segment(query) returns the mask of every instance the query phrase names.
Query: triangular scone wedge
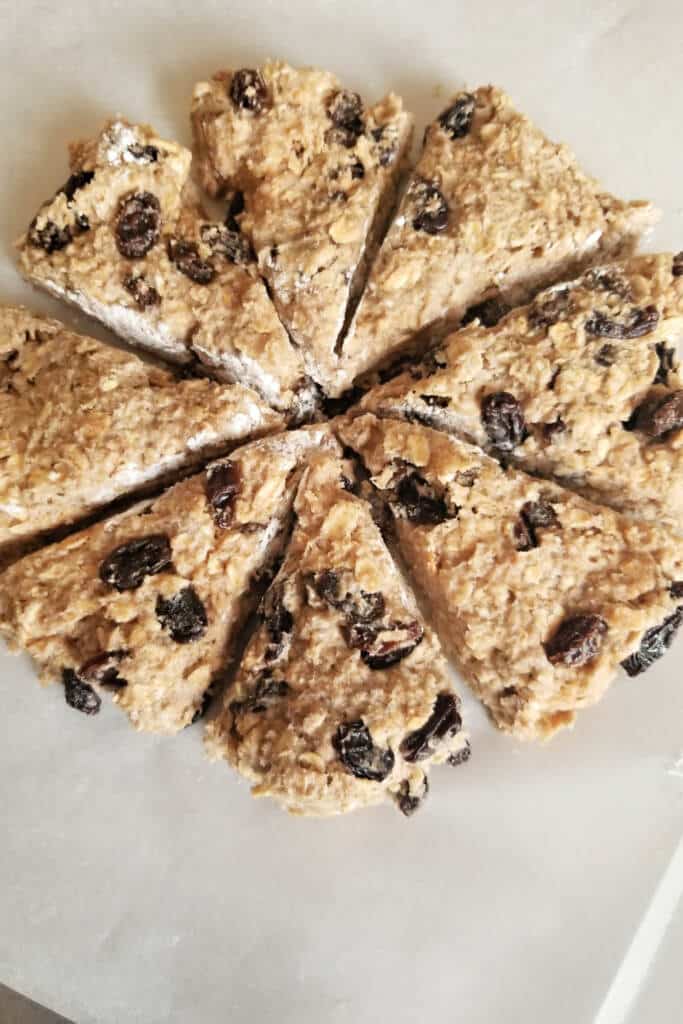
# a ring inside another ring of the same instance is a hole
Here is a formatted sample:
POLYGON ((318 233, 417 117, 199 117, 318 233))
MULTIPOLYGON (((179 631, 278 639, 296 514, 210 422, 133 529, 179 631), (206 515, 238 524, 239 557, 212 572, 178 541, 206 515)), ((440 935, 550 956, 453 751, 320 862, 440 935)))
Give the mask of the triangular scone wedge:
POLYGON ((661 522, 683 532, 683 383, 678 354, 683 333, 683 254, 638 257, 587 271, 580 279, 542 292, 531 305, 512 312, 493 328, 474 323, 452 335, 419 365, 367 393, 360 406, 367 411, 419 421, 501 453, 529 471, 552 476, 585 496, 625 512, 661 522))
POLYGON ((0 576, 0 629, 13 649, 23 648, 36 660, 43 682, 62 680, 68 704, 89 714, 100 709, 100 691, 108 691, 139 731, 172 734, 189 724, 202 709, 204 697, 231 657, 233 643, 251 608, 255 583, 271 566, 284 545, 299 469, 314 450, 335 445, 324 427, 280 434, 245 446, 201 474, 182 481, 151 503, 143 504, 22 559, 0 576))
POLYGON ((442 641, 466 679, 500 728, 522 739, 544 738, 573 722, 578 710, 596 702, 605 692, 621 664, 634 676, 645 669, 668 648, 683 617, 683 540, 651 524, 630 520, 561 488, 500 465, 477 449, 425 427, 366 415, 339 428, 340 438, 361 455, 372 481, 392 510, 398 546, 431 611, 442 641))
POLYGON ((53 198, 41 207, 25 235, 18 241, 20 269, 30 281, 95 317, 127 341, 183 365, 198 359, 215 377, 252 386, 275 407, 297 413, 310 402, 301 360, 280 322, 259 274, 249 245, 236 228, 209 220, 199 205, 194 186, 188 181, 191 153, 180 145, 157 137, 149 127, 118 120, 108 122, 97 138, 71 146, 71 176, 53 198))
POLYGON ((426 772, 431 763, 459 764, 469 757, 469 745, 461 727, 460 702, 452 687, 448 667, 433 633, 424 623, 385 546, 367 503, 349 490, 350 464, 323 456, 306 470, 295 501, 296 524, 281 570, 262 602, 259 627, 250 641, 233 685, 227 691, 223 711, 207 728, 207 746, 212 757, 225 759, 254 784, 254 795, 270 796, 292 813, 316 815, 336 814, 393 798, 404 813, 413 813, 428 790, 426 772))
POLYGON ((295 69, 282 62, 268 62, 260 68, 221 72, 194 88, 192 115, 198 170, 202 185, 214 196, 238 191, 246 207, 239 224, 251 240, 283 323, 301 349, 309 375, 327 392, 338 367, 336 342, 364 284, 370 261, 394 207, 396 192, 411 140, 413 120, 393 93, 366 109, 357 93, 343 89, 334 74, 314 69, 295 69))
POLYGON ((185 380, 87 336, 75 334, 58 321, 35 315, 21 307, 0 307, 0 561, 48 531, 75 522, 117 498, 168 481, 174 474, 252 437, 271 432, 283 426, 283 417, 265 404, 255 392, 240 385, 223 385, 204 379, 185 380))
POLYGON ((515 110, 508 96, 493 86, 458 95, 427 131, 423 152, 369 278, 367 287, 343 347, 343 369, 339 385, 348 386, 360 373, 395 358, 414 336, 456 326, 473 305, 484 303, 484 308, 470 312, 494 321, 504 307, 525 301, 541 287, 571 275, 590 263, 627 253, 644 230, 657 219, 650 203, 618 201, 582 172, 568 147, 551 142, 529 119, 515 110))

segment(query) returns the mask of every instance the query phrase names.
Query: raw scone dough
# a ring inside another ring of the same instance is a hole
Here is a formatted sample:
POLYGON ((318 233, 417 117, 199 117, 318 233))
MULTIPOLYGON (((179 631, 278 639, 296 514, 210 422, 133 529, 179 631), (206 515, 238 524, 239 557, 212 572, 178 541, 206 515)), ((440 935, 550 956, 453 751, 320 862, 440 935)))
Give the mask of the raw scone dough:
POLYGON ((227 691, 222 714, 207 727, 207 746, 214 757, 226 759, 254 784, 254 795, 272 797, 291 812, 316 815, 336 814, 392 798, 407 815, 417 808, 427 790, 426 770, 430 763, 461 763, 470 755, 447 665, 434 634, 424 623, 375 526, 368 503, 350 491, 349 464, 325 455, 306 469, 295 503, 296 525, 283 565, 262 604, 258 629, 250 641, 233 685, 227 691))
POLYGON ((543 291, 530 306, 513 311, 489 330, 477 322, 452 335, 420 365, 368 393, 360 405, 363 410, 418 421, 455 434, 505 456, 527 470, 554 477, 585 496, 627 513, 658 521, 683 532, 683 383, 678 354, 683 331, 683 268, 681 255, 661 254, 593 268, 577 280, 543 291))
POLYGON ((139 731, 172 734, 189 724, 202 708, 205 696, 230 659, 232 645, 250 610, 257 578, 268 570, 284 544, 299 470, 313 451, 336 446, 323 426, 279 435, 251 443, 201 473, 174 486, 162 496, 22 559, 0 576, 0 631, 13 649, 23 648, 36 660, 43 682, 63 680, 67 702, 87 714, 99 710, 101 691, 108 691, 139 731))
POLYGON ((393 93, 366 109, 357 93, 342 88, 334 74, 314 69, 296 69, 282 62, 268 62, 260 68, 218 72, 211 80, 196 84, 193 95, 192 118, 200 182, 214 196, 237 193, 246 207, 239 220, 242 231, 249 237, 283 323, 301 349, 308 374, 327 392, 332 387, 339 363, 336 343, 363 287, 370 262, 393 209, 412 134, 412 118, 393 93))
POLYGON ((197 362, 219 379, 240 382, 256 389, 272 405, 300 416, 310 411, 313 399, 299 355, 287 336, 261 280, 249 244, 235 227, 209 221, 188 178, 192 154, 178 144, 158 138, 148 126, 131 124, 121 119, 108 122, 96 139, 72 145, 70 152, 71 175, 53 199, 44 204, 19 244, 21 270, 29 280, 102 321, 123 338, 178 363, 197 362))
POLYGON ((457 325, 471 306, 484 303, 483 315, 495 320, 503 305, 525 301, 539 288, 569 275, 586 265, 627 251, 656 217, 650 203, 620 201, 604 191, 582 172, 569 148, 554 143, 513 107, 509 97, 496 87, 489 86, 455 96, 449 106, 427 130, 423 152, 379 254, 343 348, 343 371, 339 378, 340 387, 348 387, 358 375, 396 357, 417 334, 440 333, 457 325))
POLYGON ((589 502, 557 486, 501 466, 478 449, 425 427, 366 415, 339 428, 340 439, 360 453, 373 483, 392 510, 398 545, 410 571, 427 600, 442 642, 499 727, 523 739, 544 738, 572 723, 578 710, 597 701, 605 692, 621 663, 635 676, 667 650, 683 617, 683 540, 651 524, 637 522, 589 502))
POLYGON ((246 439, 276 430, 283 425, 283 418, 267 406, 256 393, 240 385, 221 385, 205 379, 185 380, 87 336, 75 334, 58 321, 35 315, 22 307, 0 307, 0 560, 46 531, 72 523, 117 498, 159 482, 246 439))

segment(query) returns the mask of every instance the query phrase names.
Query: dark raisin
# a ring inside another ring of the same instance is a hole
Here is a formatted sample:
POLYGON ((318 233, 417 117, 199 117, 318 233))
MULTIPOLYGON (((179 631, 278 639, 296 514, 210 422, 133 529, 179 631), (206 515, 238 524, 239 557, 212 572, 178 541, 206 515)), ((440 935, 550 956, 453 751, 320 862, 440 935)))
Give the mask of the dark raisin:
POLYGON ((565 423, 559 416, 556 420, 551 422, 542 424, 542 431, 543 435, 548 442, 552 443, 553 437, 557 434, 565 433, 567 428, 565 423))
POLYGON ((672 275, 675 277, 683 276, 683 251, 682 251, 674 255, 672 263, 672 275))
POLYGON ((153 534, 132 540, 115 548, 101 563, 99 571, 100 579, 120 592, 139 588, 146 576, 159 574, 171 565, 171 547, 167 536, 163 534, 153 534))
POLYGON ((137 275, 131 274, 126 277, 123 283, 125 289, 131 294, 140 310, 144 310, 152 306, 158 305, 161 300, 158 291, 146 281, 144 275, 137 275))
POLYGON ((428 394, 420 395, 421 400, 427 405, 432 408, 447 408, 451 402, 451 398, 447 396, 434 395, 428 394))
POLYGON ((283 582, 272 586, 264 598, 261 612, 265 627, 270 641, 264 653, 264 659, 268 662, 272 662, 281 658, 286 654, 290 637, 294 624, 293 615, 285 605, 284 600, 284 587, 283 582))
POLYGON ((407 519, 417 525, 438 525, 449 519, 457 518, 459 507, 455 506, 450 507, 444 497, 438 494, 432 485, 415 470, 402 477, 397 486, 396 491, 397 500, 407 519))
POLYGON ((524 552, 539 546, 537 531, 543 528, 555 528, 560 526, 555 510, 551 504, 543 500, 536 502, 526 502, 523 506, 518 520, 514 528, 514 533, 517 551, 524 552))
POLYGON ((595 362, 604 367, 610 367, 615 363, 618 356, 618 348, 614 344, 606 343, 598 351, 595 356, 595 362))
POLYGON ((475 107, 475 97, 469 93, 464 93, 458 97, 454 103, 439 116, 438 123, 454 141, 467 135, 471 128, 475 107))
POLYGON ((396 156, 398 148, 396 139, 391 139, 387 144, 384 140, 385 126, 379 126, 371 131, 372 139, 377 143, 384 143, 378 146, 379 154, 379 162, 380 166, 388 166, 393 162, 396 156))
POLYGON ((483 327, 489 328, 495 326, 512 308, 497 296, 494 296, 468 308, 463 317, 461 323, 461 327, 477 319, 483 327))
POLYGON ((601 616, 592 613, 576 615, 564 620, 549 641, 544 645, 547 658, 554 665, 564 665, 572 667, 580 667, 592 660, 599 652, 608 629, 608 624, 601 616))
POLYGON ((51 220, 47 220, 42 227, 38 228, 34 219, 29 228, 28 241, 33 247, 42 248, 48 255, 63 249, 73 241, 72 229, 68 226, 61 228, 51 220))
POLYGON ((438 695, 431 715, 421 727, 405 737, 400 746, 400 752, 405 760, 412 763, 424 760, 432 756, 445 739, 455 737, 462 727, 462 720, 459 711, 459 702, 453 694, 443 693, 438 695))
POLYGON ((214 278, 216 271, 212 264, 200 256, 197 244, 184 239, 170 238, 167 247, 169 259, 177 266, 178 270, 194 282, 201 285, 209 285, 214 278))
POLYGON ((669 588, 669 592, 674 599, 683 599, 683 581, 675 581, 671 583, 669 588))
POLYGON ((60 190, 66 197, 69 202, 73 200, 75 193, 84 187, 92 181, 94 177, 94 172, 90 170, 79 170, 72 174, 60 190))
POLYGON ((363 163, 358 158, 350 164, 350 172, 352 180, 360 180, 364 178, 365 170, 363 163))
POLYGON ((645 671, 656 661, 663 656, 670 647, 683 620, 683 607, 679 607, 659 624, 647 630, 642 637, 638 650, 620 663, 629 676, 636 676, 645 671))
POLYGON ((155 613, 163 629, 169 632, 172 640, 180 644, 193 642, 200 638, 205 632, 208 622, 205 606, 192 586, 188 585, 174 595, 167 599, 159 595, 156 602, 155 613))
POLYGON ((312 574, 312 585, 315 592, 320 598, 335 608, 339 606, 339 574, 333 570, 325 570, 320 572, 312 574))
POLYGON ((247 239, 237 231, 220 224, 204 224, 201 229, 201 239, 215 253, 224 257, 234 264, 239 265, 245 265, 253 261, 255 257, 251 246, 247 239))
POLYGON ((144 146, 138 142, 129 146, 127 151, 134 159, 138 164, 146 164, 157 163, 159 156, 159 151, 157 147, 150 144, 144 146))
POLYGON ((629 429, 639 430, 654 439, 664 438, 670 433, 683 427, 683 390, 677 390, 664 395, 660 395, 647 399, 635 409, 628 423, 629 429))
POLYGON ((411 654, 424 637, 424 630, 418 621, 406 622, 391 622, 386 625, 378 625, 360 622, 350 626, 347 638, 350 647, 360 650, 361 659, 370 669, 379 670, 390 668, 411 654))
POLYGON ((461 749, 449 755, 447 759, 447 764, 454 767, 458 766, 469 761, 471 757, 471 747, 469 739, 461 749))
POLYGON ((407 817, 412 816, 421 806, 428 794, 429 790, 429 784, 428 779, 424 774, 416 782, 411 784, 411 780, 403 780, 400 785, 399 789, 394 797, 400 811, 407 817))
POLYGON ((520 404, 516 398, 507 392, 496 392, 486 396, 482 402, 481 411, 482 424, 489 439, 496 448, 503 452, 510 451, 524 442, 527 436, 524 415, 520 404))
POLYGON ((658 357, 658 370, 653 380, 653 384, 667 385, 669 373, 673 371, 676 367, 676 349, 668 346, 664 340, 655 344, 655 350, 658 357))
POLYGON ((364 130, 363 117, 363 106, 361 98, 357 93, 346 90, 340 90, 332 95, 327 104, 327 114, 335 127, 328 135, 331 141, 338 143, 351 149, 364 130))
POLYGON ((65 669, 61 672, 66 702, 75 709, 88 715, 93 715, 98 713, 101 707, 101 698, 89 684, 80 679, 72 669, 65 669))
POLYGON ((159 240, 161 223, 161 210, 159 200, 149 192, 132 192, 123 197, 120 202, 117 214, 115 232, 116 242, 119 252, 128 259, 137 259, 145 256, 159 240))
POLYGON ((644 308, 633 307, 621 320, 612 319, 600 310, 594 310, 592 316, 585 322, 585 330, 587 334, 619 340, 639 338, 654 331, 659 321, 659 312, 653 304, 644 308))
POLYGON ((581 284, 589 290, 606 292, 626 300, 630 299, 632 294, 630 283, 618 269, 613 267, 590 268, 581 279, 581 284))
POLYGON ((367 592, 361 588, 355 594, 348 591, 344 594, 340 594, 340 574, 332 570, 325 570, 311 575, 311 585, 317 596, 332 607, 341 611, 350 623, 369 623, 375 621, 383 615, 385 610, 385 601, 381 592, 367 592))
POLYGON ((119 675, 118 670, 121 661, 127 656, 128 651, 121 649, 106 651, 91 658, 78 669, 78 676, 87 683, 94 683, 115 689, 121 689, 127 685, 127 680, 119 675))
POLYGON ((250 694, 242 700, 231 702, 229 708, 233 715, 247 713, 262 713, 288 695, 290 688, 286 680, 274 680, 270 670, 264 670, 258 676, 254 687, 250 694))
POLYGON ((76 234, 80 234, 90 230, 90 221, 86 214, 76 213, 74 220, 74 227, 76 234))
POLYGON ((237 217, 243 213, 245 208, 245 201, 243 191, 235 190, 226 194, 227 208, 224 222, 226 227, 232 231, 240 231, 240 226, 237 217))
POLYGON ((536 297, 527 314, 527 320, 530 327, 539 330, 549 328, 561 320, 567 319, 573 311, 573 302, 571 294, 568 288, 564 287, 547 291, 536 297))
POLYGON ((229 91, 230 99, 237 108, 260 114, 266 105, 268 98, 267 87, 258 69, 244 69, 238 70, 233 74, 229 91))
POLYGON ((384 781, 392 771, 394 764, 394 755, 392 750, 375 747, 370 732, 362 720, 357 720, 339 726, 332 740, 333 746, 345 768, 357 778, 379 782, 384 781))
POLYGON ((436 235, 446 230, 448 224, 449 214, 448 205, 442 193, 435 183, 422 179, 417 179, 410 187, 409 192, 413 199, 415 213, 412 223, 414 229, 432 235, 436 235))
POLYGON ((211 507, 215 523, 222 528, 226 528, 231 525, 233 519, 236 500, 241 490, 242 482, 240 467, 237 463, 228 460, 212 468, 207 472, 205 488, 208 502, 211 507))

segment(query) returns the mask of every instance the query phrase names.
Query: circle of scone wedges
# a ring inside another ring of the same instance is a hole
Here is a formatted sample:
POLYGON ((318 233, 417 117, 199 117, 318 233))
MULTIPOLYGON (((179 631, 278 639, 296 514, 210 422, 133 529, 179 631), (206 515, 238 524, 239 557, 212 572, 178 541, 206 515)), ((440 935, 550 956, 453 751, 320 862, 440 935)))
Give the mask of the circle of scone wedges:
POLYGON ((93 138, 70 145, 67 182, 38 211, 16 248, 24 277, 109 327, 130 347, 114 348, 18 306, 0 309, 0 630, 11 648, 30 653, 44 682, 61 682, 68 706, 92 716, 109 697, 139 730, 174 735, 205 713, 206 750, 294 814, 328 815, 392 799, 406 816, 422 806, 431 765, 460 766, 470 759, 470 744, 448 662, 452 662, 500 729, 524 741, 548 738, 602 696, 620 670, 640 674, 669 649, 683 617, 683 384, 676 347, 683 332, 683 254, 637 255, 636 245, 658 216, 647 201, 621 201, 584 173, 567 147, 550 141, 494 86, 458 93, 427 129, 419 157, 411 162, 413 119, 393 92, 370 106, 328 72, 272 63, 219 73, 195 86, 191 106, 194 152, 116 116, 93 138), (210 219, 202 195, 223 202, 224 219, 210 219))

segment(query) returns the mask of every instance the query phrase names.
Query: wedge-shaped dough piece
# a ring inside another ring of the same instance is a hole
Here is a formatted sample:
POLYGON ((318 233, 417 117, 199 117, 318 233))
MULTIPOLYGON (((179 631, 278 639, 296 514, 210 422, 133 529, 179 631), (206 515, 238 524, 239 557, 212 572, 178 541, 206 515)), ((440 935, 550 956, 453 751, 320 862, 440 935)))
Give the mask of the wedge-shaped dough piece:
POLYGON ((500 315, 502 304, 519 304, 541 287, 567 277, 588 264, 625 253, 657 217, 650 203, 624 202, 602 191, 597 183, 582 172, 568 148, 549 141, 526 117, 516 111, 503 91, 491 86, 458 95, 427 131, 423 153, 377 259, 343 349, 344 371, 341 380, 347 387, 358 374, 394 358, 418 333, 440 332, 457 325, 472 305, 485 303, 479 313, 490 321, 500 315))
POLYGON ((192 154, 183 147, 157 137, 148 126, 110 120, 96 139, 72 145, 70 152, 71 175, 53 199, 43 204, 25 236, 18 241, 20 269, 32 282, 94 316, 126 340, 178 363, 190 363, 197 359, 217 378, 251 385, 276 407, 299 413, 311 404, 300 357, 288 338, 260 278, 248 242, 232 227, 209 221, 199 205, 193 184, 187 184, 192 154))
POLYGON ((215 197, 237 191, 245 207, 240 226, 253 243, 259 264, 285 326, 301 348, 308 373, 326 390, 331 389, 338 366, 336 342, 363 286, 372 257, 394 207, 398 185, 412 135, 412 119, 393 92, 367 109, 358 94, 342 88, 334 74, 314 69, 295 69, 282 62, 268 62, 260 68, 218 72, 211 80, 197 84, 193 94, 192 119, 201 184, 215 197))
POLYGON ((643 256, 590 270, 577 280, 542 292, 531 305, 512 312, 491 329, 475 323, 448 337, 442 347, 427 355, 422 365, 367 393, 360 407, 372 412, 421 421, 502 454, 530 471, 552 476, 587 497, 632 514, 659 521, 683 532, 683 383, 678 356, 683 330, 683 255, 643 256))
POLYGON ((119 497, 164 482, 184 468, 215 455, 248 438, 277 430, 284 418, 265 404, 256 393, 240 385, 222 385, 205 379, 179 380, 175 375, 89 337, 72 333, 60 322, 33 314, 22 307, 0 307, 0 560, 46 532, 73 523, 119 497))
POLYGON ((304 475, 295 503, 296 526, 282 567, 260 607, 260 625, 250 641, 233 685, 228 689, 222 714, 207 727, 207 746, 213 757, 226 759, 254 784, 254 795, 272 797, 292 813, 318 815, 338 814, 393 797, 406 815, 415 810, 427 792, 426 771, 430 763, 460 763, 469 757, 469 745, 461 726, 460 705, 435 636, 424 623, 374 524, 369 504, 349 491, 349 464, 327 456, 313 462, 304 475))
POLYGON ((300 467, 313 450, 334 445, 324 428, 311 428, 250 443, 201 473, 176 485, 151 504, 144 504, 20 560, 0 577, 0 629, 13 649, 24 648, 36 661, 43 681, 63 680, 67 702, 86 714, 99 710, 102 691, 109 691, 139 731, 172 734, 189 724, 202 708, 205 695, 230 658, 233 642, 249 611, 256 579, 269 569, 283 546, 300 467))
POLYGON ((573 723, 577 712, 602 697, 622 663, 631 676, 640 673, 667 650, 683 618, 683 541, 674 534, 592 504, 562 488, 500 465, 477 449, 425 427, 367 415, 340 429, 341 439, 360 453, 373 483, 392 510, 399 548, 429 605, 444 645, 499 727, 523 739, 544 738, 573 723))

